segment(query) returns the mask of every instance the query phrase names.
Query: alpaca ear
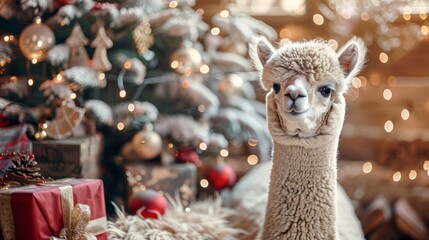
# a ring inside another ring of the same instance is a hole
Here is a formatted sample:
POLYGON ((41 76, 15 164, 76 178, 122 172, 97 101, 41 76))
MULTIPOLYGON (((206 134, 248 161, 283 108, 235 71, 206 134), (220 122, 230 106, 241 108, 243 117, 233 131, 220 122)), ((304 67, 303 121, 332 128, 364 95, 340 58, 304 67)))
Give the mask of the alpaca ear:
POLYGON ((343 72, 347 83, 351 82, 351 81, 362 69, 364 65, 366 56, 366 47, 361 39, 355 37, 342 47, 338 52, 338 59, 343 72))
POLYGON ((267 62, 272 55, 274 54, 276 50, 266 38, 262 36, 254 36, 249 44, 249 55, 255 67, 258 71, 262 72, 263 67, 267 62))
POLYGON ((270 84, 267 82, 262 78, 262 74, 264 66, 270 58, 276 51, 276 50, 266 38, 262 36, 254 36, 251 41, 249 45, 249 55, 256 69, 260 72, 261 76, 261 86, 264 90, 268 90, 270 88, 270 84))

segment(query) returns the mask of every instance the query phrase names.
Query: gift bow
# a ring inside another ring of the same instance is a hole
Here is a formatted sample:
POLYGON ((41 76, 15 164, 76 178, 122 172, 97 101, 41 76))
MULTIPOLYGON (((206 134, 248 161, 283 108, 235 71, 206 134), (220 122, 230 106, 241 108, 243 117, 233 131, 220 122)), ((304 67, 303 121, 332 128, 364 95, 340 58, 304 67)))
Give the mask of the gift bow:
POLYGON ((106 231, 106 218, 104 217, 92 220, 90 220, 91 213, 90 206, 83 204, 76 204, 73 208, 73 193, 72 186, 68 185, 64 185, 59 187, 61 195, 61 203, 62 207, 64 228, 60 232, 59 237, 52 236, 49 240, 94 240, 98 239, 94 236, 106 231))

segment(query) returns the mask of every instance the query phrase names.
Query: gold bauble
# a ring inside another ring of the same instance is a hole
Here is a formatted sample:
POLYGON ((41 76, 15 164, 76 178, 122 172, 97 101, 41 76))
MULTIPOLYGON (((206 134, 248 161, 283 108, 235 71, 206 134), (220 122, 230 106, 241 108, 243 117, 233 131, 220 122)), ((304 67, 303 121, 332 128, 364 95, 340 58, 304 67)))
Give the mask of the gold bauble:
POLYGON ((232 95, 236 95, 241 89, 243 84, 243 80, 239 75, 235 74, 228 74, 220 81, 219 86, 219 91, 224 94, 228 96, 232 95))
POLYGON ((192 74, 194 72, 199 70, 202 64, 202 57, 199 51, 192 47, 184 45, 172 53, 170 60, 171 66, 173 70, 182 75, 188 76, 192 74))
POLYGON ((55 36, 52 30, 46 25, 40 22, 36 22, 26 27, 22 32, 19 37, 19 47, 23 55, 29 60, 34 62, 35 60, 38 62, 46 60, 48 50, 55 45, 55 36))
POLYGON ((163 144, 162 145, 162 140, 159 134, 151 130, 142 130, 135 134, 132 140, 132 145, 134 149, 135 154, 140 158, 145 160, 149 160, 152 159, 160 154, 162 150, 163 144))

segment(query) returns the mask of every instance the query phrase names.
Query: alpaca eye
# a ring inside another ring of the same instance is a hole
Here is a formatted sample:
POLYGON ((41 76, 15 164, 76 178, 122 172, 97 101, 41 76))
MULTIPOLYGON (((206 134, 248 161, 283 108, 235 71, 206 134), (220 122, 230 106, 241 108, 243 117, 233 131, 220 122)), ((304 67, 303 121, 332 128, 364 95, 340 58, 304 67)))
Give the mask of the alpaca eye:
POLYGON ((322 96, 326 98, 330 96, 332 89, 327 86, 323 86, 319 88, 319 92, 320 92, 322 96))
POLYGON ((277 93, 279 92, 281 88, 280 84, 276 83, 273 84, 273 88, 276 94, 277 93))

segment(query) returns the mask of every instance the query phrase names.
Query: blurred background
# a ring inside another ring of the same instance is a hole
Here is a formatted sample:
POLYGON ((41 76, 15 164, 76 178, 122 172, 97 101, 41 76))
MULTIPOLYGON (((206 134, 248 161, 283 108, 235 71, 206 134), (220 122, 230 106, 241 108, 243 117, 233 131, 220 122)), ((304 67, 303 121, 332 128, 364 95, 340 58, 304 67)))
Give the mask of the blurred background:
MULTIPOLYGON (((326 41, 336 50, 354 36, 363 39, 369 50, 365 70, 354 79, 347 97, 347 112, 339 149, 339 180, 352 199, 367 239, 427 239, 429 223, 429 41, 429 3, 424 0, 174 0, 126 0, 122 1, 62 0, 17 1, 1 0, 0 6, 0 152, 34 153, 43 174, 53 178, 76 177, 104 179, 107 201, 125 205, 139 193, 151 189, 179 195, 184 205, 219 191, 226 200, 233 185, 254 166, 270 159, 271 138, 266 127, 265 116, 264 92, 259 86, 259 76, 248 59, 247 41, 255 34, 264 35, 272 42, 299 41, 317 38, 326 41)), ((12 164, 3 153, 0 158, 0 168, 5 169, 12 164)), ((110 214, 114 208, 107 204, 110 214)))

